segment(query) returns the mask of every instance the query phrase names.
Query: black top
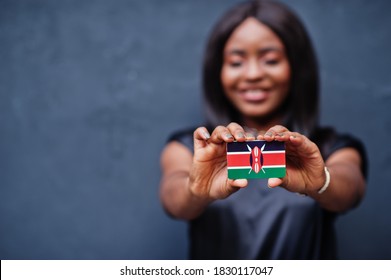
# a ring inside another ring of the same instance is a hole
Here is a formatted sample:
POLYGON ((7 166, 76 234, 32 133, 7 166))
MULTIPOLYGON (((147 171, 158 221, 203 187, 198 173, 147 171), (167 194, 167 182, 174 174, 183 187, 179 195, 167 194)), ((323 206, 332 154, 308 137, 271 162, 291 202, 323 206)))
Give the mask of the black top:
MULTIPOLYGON (((336 240, 334 225, 337 214, 322 209, 314 199, 293 193, 281 188, 267 188, 267 180, 263 180, 249 180, 248 187, 237 192, 225 199, 213 202, 206 209, 203 214, 189 223, 190 245, 190 259, 196 259, 337 259, 336 240)), ((332 129, 319 129, 311 140, 317 144, 325 160, 331 154, 341 148, 351 147, 357 150, 362 158, 362 173, 366 176, 367 163, 365 149, 359 140, 349 135, 336 134, 332 129)), ((187 130, 173 134, 168 141, 178 141, 193 151, 193 130, 187 130)))

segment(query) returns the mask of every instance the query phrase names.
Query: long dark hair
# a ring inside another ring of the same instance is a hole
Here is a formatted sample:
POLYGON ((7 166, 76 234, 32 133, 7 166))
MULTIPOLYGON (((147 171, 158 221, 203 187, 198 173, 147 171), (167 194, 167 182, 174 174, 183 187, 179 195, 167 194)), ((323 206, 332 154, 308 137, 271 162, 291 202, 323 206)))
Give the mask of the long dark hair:
POLYGON ((260 1, 250 1, 239 4, 227 11, 220 19, 213 28, 206 46, 202 75, 204 98, 206 105, 206 113, 209 125, 214 126, 221 124, 227 124, 232 121, 240 122, 240 114, 226 97, 223 90, 220 77, 223 61, 223 51, 227 41, 235 29, 246 19, 250 17, 256 18, 275 32, 285 46, 289 63, 291 67, 291 87, 284 109, 284 124, 290 129, 308 135, 312 134, 318 124, 318 93, 319 83, 317 62, 310 38, 304 26, 294 12, 280 2, 259 0, 260 1))

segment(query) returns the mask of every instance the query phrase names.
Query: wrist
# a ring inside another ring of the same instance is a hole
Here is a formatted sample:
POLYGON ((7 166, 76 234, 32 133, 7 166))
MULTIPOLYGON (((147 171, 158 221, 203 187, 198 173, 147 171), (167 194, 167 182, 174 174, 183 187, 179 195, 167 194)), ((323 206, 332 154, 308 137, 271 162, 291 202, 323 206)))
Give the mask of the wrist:
POLYGON ((190 176, 187 182, 187 190, 188 196, 190 200, 190 203, 195 204, 199 204, 201 205, 206 204, 206 205, 213 201, 213 200, 210 196, 207 188, 201 187, 204 186, 203 182, 193 180, 190 176))
POLYGON ((325 181, 323 185, 320 189, 318 189, 317 193, 320 194, 324 193, 328 188, 330 184, 331 178, 328 168, 325 165, 324 169, 325 177, 325 181))

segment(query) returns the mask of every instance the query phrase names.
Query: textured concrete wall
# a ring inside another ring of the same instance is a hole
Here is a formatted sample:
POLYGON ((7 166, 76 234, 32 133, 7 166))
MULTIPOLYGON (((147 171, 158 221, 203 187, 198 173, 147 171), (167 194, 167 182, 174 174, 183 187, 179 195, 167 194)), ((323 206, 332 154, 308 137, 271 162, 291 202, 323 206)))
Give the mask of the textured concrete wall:
MULTIPOLYGON (((90 0, 84 1, 0 0, 0 259, 173 259, 187 258, 186 224, 169 219, 163 211, 158 199, 159 154, 169 133, 173 130, 202 122, 202 111, 199 92, 201 58, 206 37, 211 26, 224 9, 238 1, 184 1, 180 0, 160 1, 90 0)), ((356 259, 391 258, 391 228, 389 199, 391 192, 388 183, 391 172, 391 150, 388 144, 391 128, 391 53, 391 38, 389 34, 391 1, 323 1, 297 0, 287 2, 302 16, 312 36, 320 60, 322 80, 322 123, 335 126, 341 131, 353 133, 365 142, 370 160, 369 182, 367 196, 359 208, 340 217, 337 224, 341 258, 356 259)))

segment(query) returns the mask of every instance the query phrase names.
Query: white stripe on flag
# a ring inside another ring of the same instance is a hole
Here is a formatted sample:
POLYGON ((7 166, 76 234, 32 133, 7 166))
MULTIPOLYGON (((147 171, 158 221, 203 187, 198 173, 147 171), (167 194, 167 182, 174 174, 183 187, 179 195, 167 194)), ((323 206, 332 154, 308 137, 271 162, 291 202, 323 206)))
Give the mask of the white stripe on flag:
POLYGON ((263 151, 262 154, 266 154, 277 153, 285 153, 285 150, 280 150, 278 151, 263 151))
POLYGON ((247 151, 245 152, 227 152, 228 155, 243 154, 251 154, 251 152, 247 151))
MULTIPOLYGON (((251 168, 251 166, 231 166, 227 167, 227 169, 242 169, 251 168)), ((265 165, 261 167, 264 168, 284 168, 287 166, 283 165, 271 165, 267 166, 265 165)))
MULTIPOLYGON (((277 154, 281 153, 285 153, 285 150, 281 150, 279 151, 263 151, 262 154, 273 154, 273 153, 277 154)), ((228 155, 232 155, 247 154, 251 154, 251 152, 247 152, 248 151, 244 152, 227 152, 228 155)))

